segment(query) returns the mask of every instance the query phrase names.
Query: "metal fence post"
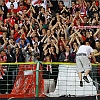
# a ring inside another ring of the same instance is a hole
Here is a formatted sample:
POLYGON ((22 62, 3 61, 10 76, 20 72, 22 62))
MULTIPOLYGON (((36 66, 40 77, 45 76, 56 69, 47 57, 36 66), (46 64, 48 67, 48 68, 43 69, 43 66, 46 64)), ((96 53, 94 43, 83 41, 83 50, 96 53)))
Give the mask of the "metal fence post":
POLYGON ((38 83, 39 79, 39 70, 40 62, 37 62, 36 75, 36 97, 40 96, 39 95, 39 91, 38 86, 39 88, 39 81, 38 83))

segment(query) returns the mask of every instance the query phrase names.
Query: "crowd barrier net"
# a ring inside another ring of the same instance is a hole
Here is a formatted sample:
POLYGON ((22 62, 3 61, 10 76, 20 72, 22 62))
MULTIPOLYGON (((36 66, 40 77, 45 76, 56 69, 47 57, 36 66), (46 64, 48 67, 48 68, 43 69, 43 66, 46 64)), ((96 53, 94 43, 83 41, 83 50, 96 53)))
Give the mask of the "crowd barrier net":
POLYGON ((20 98, 39 97, 52 97, 71 96, 92 96, 99 95, 100 87, 100 64, 92 64, 92 69, 89 75, 88 76, 90 83, 86 83, 83 79, 83 87, 80 87, 79 83, 80 84, 78 76, 76 69, 76 65, 75 63, 51 62, 30 62, 26 63, 0 63, 3 67, 5 75, 1 76, 4 78, 2 79, 0 79, 0 98, 20 98))

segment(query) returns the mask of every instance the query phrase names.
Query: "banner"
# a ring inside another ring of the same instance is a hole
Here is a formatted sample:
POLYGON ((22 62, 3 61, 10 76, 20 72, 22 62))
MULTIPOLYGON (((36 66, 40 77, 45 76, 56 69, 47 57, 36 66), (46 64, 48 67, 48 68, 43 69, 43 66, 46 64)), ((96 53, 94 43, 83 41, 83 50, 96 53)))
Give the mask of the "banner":
POLYGON ((74 26, 71 28, 78 29, 87 29, 96 28, 100 28, 100 26, 74 26))

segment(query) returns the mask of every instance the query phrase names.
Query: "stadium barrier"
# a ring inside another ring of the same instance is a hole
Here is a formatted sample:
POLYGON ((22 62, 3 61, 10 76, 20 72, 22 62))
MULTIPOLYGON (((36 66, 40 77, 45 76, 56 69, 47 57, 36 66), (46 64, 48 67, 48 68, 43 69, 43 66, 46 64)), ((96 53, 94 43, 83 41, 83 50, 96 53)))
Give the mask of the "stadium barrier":
POLYGON ((76 70, 76 64, 74 63, 55 62, 54 62, 30 62, 26 63, 0 63, 2 66, 7 67, 7 70, 5 70, 5 74, 3 77, 3 79, 0 79, 0 89, 1 95, 0 93, 0 98, 21 98, 38 97, 57 97, 66 96, 70 97, 76 96, 74 97, 87 96, 92 96, 99 95, 99 89, 100 83, 99 85, 100 75, 100 69, 99 71, 100 64, 92 64, 92 70, 89 76, 88 77, 90 81, 90 83, 86 83, 83 79, 84 86, 82 87, 79 86, 79 81, 78 76, 76 70), (54 73, 52 72, 48 73, 52 76, 53 73, 53 78, 55 83, 55 87, 51 87, 51 91, 49 91, 50 87, 50 83, 52 86, 52 80, 44 78, 43 79, 43 75, 45 77, 43 68, 48 65, 49 65, 53 68, 54 66, 54 73), (45 93, 45 89, 48 89, 47 93, 45 93), (49 81, 47 84, 47 80, 49 81))

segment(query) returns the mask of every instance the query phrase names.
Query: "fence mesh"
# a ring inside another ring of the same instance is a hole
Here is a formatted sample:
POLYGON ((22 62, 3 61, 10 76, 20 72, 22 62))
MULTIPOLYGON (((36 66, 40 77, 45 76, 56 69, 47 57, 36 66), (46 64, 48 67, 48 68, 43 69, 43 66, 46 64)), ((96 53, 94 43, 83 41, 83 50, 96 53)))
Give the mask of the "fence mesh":
MULTIPOLYGON (((7 98, 13 97, 17 98, 19 97, 23 98, 30 97, 53 97, 68 96, 93 96, 99 94, 100 88, 100 64, 96 65, 97 64, 92 65, 92 69, 89 75, 88 76, 90 83, 86 83, 83 79, 83 87, 80 87, 80 83, 76 69, 76 64, 70 63, 61 63, 57 62, 52 63, 48 62, 35 62, 31 63, 2 63, 5 75, 3 75, 3 79, 0 79, 0 98, 8 97, 7 98)), ((81 74, 84 75, 84 74, 85 73, 81 74)))

